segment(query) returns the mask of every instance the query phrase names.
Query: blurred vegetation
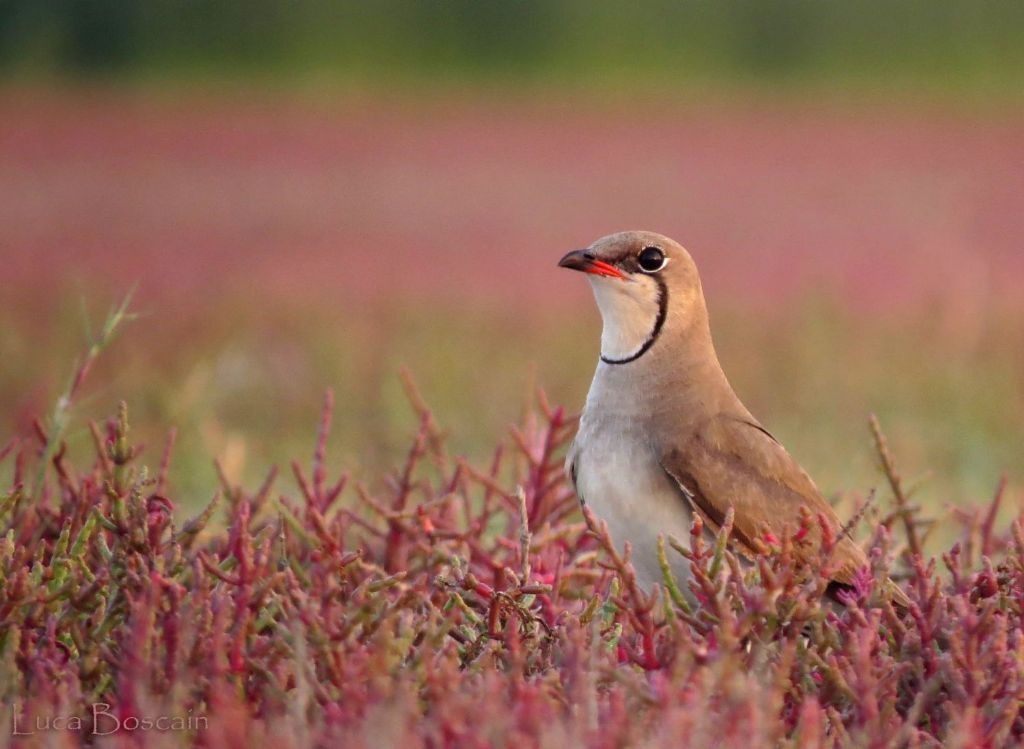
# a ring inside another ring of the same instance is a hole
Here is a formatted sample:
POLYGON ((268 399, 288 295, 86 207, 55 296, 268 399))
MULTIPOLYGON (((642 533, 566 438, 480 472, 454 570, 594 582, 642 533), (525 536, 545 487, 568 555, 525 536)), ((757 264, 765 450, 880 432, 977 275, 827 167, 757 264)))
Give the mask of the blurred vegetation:
POLYGON ((623 84, 814 82, 869 86, 902 84, 1016 91, 1024 71, 1024 4, 1016 0, 853 0, 847 3, 812 0, 656 0, 647 2, 567 0, 376 0, 216 0, 0 0, 0 73, 8 77, 107 75, 129 77, 214 78, 304 76, 357 84, 460 80, 623 84))
MULTIPOLYGON (((401 370, 407 368, 444 429, 451 431, 450 448, 477 463, 487 463, 496 440, 521 419, 537 386, 543 387, 552 401, 574 412, 582 405, 595 363, 600 323, 595 312, 568 326, 556 310, 512 317, 497 309, 476 308, 472 316, 437 304, 430 317, 418 313, 415 303, 357 317, 316 304, 276 300, 259 310, 227 297, 220 303, 211 300, 191 319, 172 319, 138 301, 140 315, 98 362, 67 437, 72 457, 94 449, 85 420, 103 418, 125 397, 137 418, 136 438, 146 445, 146 461, 157 461, 170 424, 178 433, 170 479, 184 510, 193 511, 207 501, 215 485, 214 456, 231 479, 255 487, 271 463, 286 467, 288 459, 308 449, 324 389, 331 385, 337 398, 331 450, 359 479, 370 479, 401 458, 418 421, 402 387, 401 370)), ((903 319, 898 326, 884 319, 864 319, 828 301, 781 305, 774 312, 713 303, 713 326, 723 364, 740 397, 810 471, 827 496, 843 495, 842 515, 852 514, 856 500, 884 482, 874 462, 866 415, 877 412, 911 485, 921 484, 916 500, 940 517, 948 507, 989 495, 1002 471, 1019 487, 1019 425, 1024 423, 1024 348, 1009 344, 1024 335, 1021 317, 991 314, 968 340, 950 335, 936 309, 903 319)), ((0 373, 0 413, 26 419, 49 411, 83 345, 80 305, 67 299, 55 316, 30 321, 0 310, 0 341, 10 363, 0 373)), ((4 424, 0 446, 12 430, 4 424)))

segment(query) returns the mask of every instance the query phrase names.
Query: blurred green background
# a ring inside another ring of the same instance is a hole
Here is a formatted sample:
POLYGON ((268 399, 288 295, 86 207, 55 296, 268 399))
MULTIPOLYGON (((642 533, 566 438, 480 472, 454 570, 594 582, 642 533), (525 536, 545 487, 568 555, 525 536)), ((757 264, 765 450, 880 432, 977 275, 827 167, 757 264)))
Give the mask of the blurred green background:
POLYGON ((584 282, 553 267, 559 255, 614 230, 649 227, 687 244, 702 270, 720 355, 740 395, 830 493, 853 500, 880 483, 869 446, 866 415, 877 411, 909 476, 931 472, 920 497, 936 511, 985 499, 1004 471, 1014 500, 1020 499, 1024 434, 1024 206, 1024 4, 1018 2, 741 0, 682 2, 221 0, 0 0, 0 444, 48 412, 103 309, 136 284, 139 318, 101 359, 68 435, 73 454, 89 451, 86 420, 111 414, 124 398, 153 463, 167 426, 180 428, 171 484, 186 507, 203 502, 216 487, 211 458, 220 457, 231 477, 253 484, 269 465, 310 453, 322 391, 333 386, 339 408, 332 448, 338 462, 372 483, 401 455, 416 422, 401 393, 398 370, 408 365, 459 452, 483 461, 539 385, 573 411, 582 403, 596 359, 600 323, 584 282))
POLYGON ((703 0, 642 2, 569 0, 379 0, 370 3, 353 0, 144 0, 5 0, 0 7, 0 61, 10 74, 109 74, 149 78, 261 76, 294 83, 294 76, 322 77, 345 83, 415 82, 444 79, 547 84, 570 82, 603 85, 745 82, 796 82, 841 83, 889 88, 896 85, 993 89, 1019 93, 1024 61, 1024 7, 1010 0, 854 0, 850 2, 817 2, 813 0, 703 0))

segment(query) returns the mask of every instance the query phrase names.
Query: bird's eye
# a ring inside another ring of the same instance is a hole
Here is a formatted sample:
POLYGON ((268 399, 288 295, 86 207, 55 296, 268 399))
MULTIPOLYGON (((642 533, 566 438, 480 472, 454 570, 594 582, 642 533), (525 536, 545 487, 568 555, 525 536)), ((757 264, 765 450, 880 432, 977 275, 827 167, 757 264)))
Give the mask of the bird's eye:
POLYGON ((640 267, 644 272, 653 273, 662 269, 666 263, 666 258, 662 250, 656 247, 646 247, 639 253, 638 260, 640 267))

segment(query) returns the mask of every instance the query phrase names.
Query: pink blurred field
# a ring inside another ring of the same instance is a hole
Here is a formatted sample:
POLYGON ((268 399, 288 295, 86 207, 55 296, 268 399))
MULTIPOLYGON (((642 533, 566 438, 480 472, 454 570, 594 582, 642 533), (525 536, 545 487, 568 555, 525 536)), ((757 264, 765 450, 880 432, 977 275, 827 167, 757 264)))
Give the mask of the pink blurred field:
POLYGON ((697 257, 712 298, 766 303, 811 290, 882 308, 941 297, 967 300, 1014 294, 1024 280, 1024 115, 1012 112, 978 114, 887 106, 850 110, 806 105, 663 104, 650 100, 605 107, 592 102, 486 101, 302 103, 294 99, 210 96, 158 101, 119 94, 68 97, 7 93, 0 122, 0 218, 5 297, 15 287, 38 300, 63 279, 84 279, 117 290, 139 279, 142 293, 187 311, 200 296, 230 289, 264 295, 278 292, 363 300, 410 293, 452 301, 490 299, 519 308, 584 299, 585 289, 553 268, 559 254, 615 229, 646 226, 681 239, 697 257))
MULTIPOLYGON (((81 299, 93 315, 137 282, 140 319, 103 358, 77 422, 109 413, 125 398, 146 441, 158 444, 167 425, 179 427, 178 477, 190 499, 202 502, 213 484, 212 456, 250 479, 302 450, 323 389, 332 385, 340 397, 336 448, 346 464, 374 473, 397 456, 413 423, 397 378, 399 367, 409 365, 461 452, 486 451, 515 419, 534 383, 572 410, 582 402, 597 353, 598 319, 585 283, 554 265, 561 254, 611 231, 640 226, 671 234, 689 247, 701 268, 720 354, 736 390, 828 490, 865 491, 878 480, 866 448, 866 414, 877 411, 912 474, 934 470, 928 502, 973 500, 989 491, 1004 470, 1017 490, 1024 407, 1024 112, 915 105, 816 106, 791 100, 705 103, 468 97, 311 99, 267 94, 143 96, 109 92, 62 94, 7 91, 0 100, 0 353, 0 434, 23 431, 50 406, 82 344, 81 299)), ((88 433, 78 428, 77 448, 87 448, 88 433)))

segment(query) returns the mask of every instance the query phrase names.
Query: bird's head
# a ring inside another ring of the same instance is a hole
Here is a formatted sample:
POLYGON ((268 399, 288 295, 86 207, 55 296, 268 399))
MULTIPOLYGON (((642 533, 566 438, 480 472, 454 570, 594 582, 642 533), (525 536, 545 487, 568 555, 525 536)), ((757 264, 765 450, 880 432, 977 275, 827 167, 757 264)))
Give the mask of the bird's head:
POLYGON ((585 249, 569 252, 559 262, 559 266, 581 271, 588 275, 603 321, 601 359, 608 364, 628 363, 637 360, 652 348, 666 327, 684 325, 704 314, 704 301, 697 269, 688 252, 676 242, 662 235, 644 231, 628 231, 603 237, 585 249))

